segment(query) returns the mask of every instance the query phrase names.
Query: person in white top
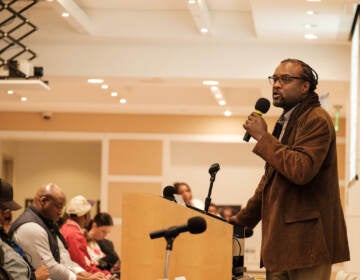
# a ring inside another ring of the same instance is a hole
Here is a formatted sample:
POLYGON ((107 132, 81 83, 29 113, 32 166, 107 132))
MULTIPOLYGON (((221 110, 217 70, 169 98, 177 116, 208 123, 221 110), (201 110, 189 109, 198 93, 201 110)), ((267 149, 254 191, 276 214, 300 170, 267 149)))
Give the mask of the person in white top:
POLYGON ((101 212, 96 214, 92 221, 89 223, 87 235, 87 250, 93 262, 101 269, 110 271, 110 272, 119 276, 120 274, 120 260, 118 254, 115 252, 113 243, 106 238, 114 224, 111 215, 105 212, 101 212))
POLYGON ((193 198, 190 186, 187 183, 183 182, 175 182, 174 185, 176 194, 177 194, 181 195, 186 205, 194 207, 201 210, 204 210, 205 206, 203 201, 199 200, 200 199, 193 198))

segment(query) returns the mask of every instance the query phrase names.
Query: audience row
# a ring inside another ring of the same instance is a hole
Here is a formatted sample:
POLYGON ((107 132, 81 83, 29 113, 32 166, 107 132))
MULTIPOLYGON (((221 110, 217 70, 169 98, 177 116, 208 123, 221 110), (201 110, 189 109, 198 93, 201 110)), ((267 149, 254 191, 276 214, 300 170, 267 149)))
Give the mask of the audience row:
POLYGON ((90 213, 92 206, 92 202, 87 200, 84 196, 80 195, 74 197, 66 204, 66 198, 64 193, 56 184, 50 183, 38 190, 35 195, 32 205, 26 208, 24 212, 8 228, 11 211, 19 210, 21 206, 13 200, 13 187, 1 178, 0 180, 0 279, 15 279, 60 280, 64 279, 73 280, 99 280, 120 279, 120 260, 111 241, 106 239, 113 225, 112 217, 107 213, 99 213, 91 220, 90 213), (65 215, 62 215, 66 206, 65 215))

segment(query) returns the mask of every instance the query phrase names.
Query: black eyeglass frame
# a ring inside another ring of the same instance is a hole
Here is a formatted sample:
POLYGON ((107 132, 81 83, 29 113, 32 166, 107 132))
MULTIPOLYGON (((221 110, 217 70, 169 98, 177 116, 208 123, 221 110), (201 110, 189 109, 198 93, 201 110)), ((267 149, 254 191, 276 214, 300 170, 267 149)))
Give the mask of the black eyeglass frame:
POLYGON ((271 85, 273 85, 277 82, 275 81, 279 81, 281 85, 290 83, 291 82, 295 79, 307 81, 308 80, 303 77, 294 76, 286 75, 282 75, 278 76, 272 75, 273 76, 268 76, 268 80, 271 85))

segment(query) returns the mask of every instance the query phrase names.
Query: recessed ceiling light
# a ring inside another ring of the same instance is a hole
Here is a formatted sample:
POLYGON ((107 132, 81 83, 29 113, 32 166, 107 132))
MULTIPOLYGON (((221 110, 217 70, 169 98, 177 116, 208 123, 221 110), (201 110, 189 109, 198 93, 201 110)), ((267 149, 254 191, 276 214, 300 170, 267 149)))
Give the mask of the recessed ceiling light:
POLYGON ((216 93, 215 96, 216 99, 222 99, 223 97, 224 96, 220 93, 216 93))
POLYGON ((104 81, 105 80, 96 78, 92 78, 87 80, 88 82, 89 83, 96 84, 100 84, 104 82, 104 81))
POLYGON ((220 106, 225 106, 226 105, 226 101, 224 100, 219 100, 218 103, 220 106))
POLYGON ((126 104, 127 102, 128 101, 124 98, 122 98, 118 101, 122 104, 126 104))
POLYGON ((203 85, 215 86, 219 84, 219 82, 214 80, 205 80, 201 83, 203 83, 203 85))
POLYGON ((321 0, 307 0, 307 2, 321 2, 321 0))
POLYGON ((14 91, 13 90, 9 90, 6 92, 10 95, 14 94, 14 91))
POLYGON ((219 90, 218 86, 211 86, 210 90, 214 93, 218 91, 219 91, 219 90))
POLYGON ((103 89, 107 89, 110 87, 106 84, 102 84, 101 87, 103 89))
POLYGON ((208 31, 208 28, 201 28, 200 31, 203 35, 204 34, 208 33, 209 29, 208 31))
POLYGON ((318 36, 314 34, 310 33, 309 34, 305 34, 304 37, 305 39, 309 40, 313 40, 318 39, 318 36))
POLYGON ((232 112, 230 110, 226 110, 224 113, 225 116, 228 117, 232 115, 232 112))
POLYGON ((111 96, 114 97, 118 96, 118 93, 116 92, 111 92, 111 96))
POLYGON ((196 0, 188 0, 188 4, 195 4, 196 2, 196 0))
POLYGON ((62 17, 68 17, 71 15, 67 12, 63 12, 62 15, 62 17))
POLYGON ((27 97, 21 97, 21 99, 19 99, 23 102, 26 102, 27 101, 27 97))
POLYGON ((309 15, 313 15, 317 14, 317 12, 313 10, 310 10, 306 11, 306 14, 309 15))

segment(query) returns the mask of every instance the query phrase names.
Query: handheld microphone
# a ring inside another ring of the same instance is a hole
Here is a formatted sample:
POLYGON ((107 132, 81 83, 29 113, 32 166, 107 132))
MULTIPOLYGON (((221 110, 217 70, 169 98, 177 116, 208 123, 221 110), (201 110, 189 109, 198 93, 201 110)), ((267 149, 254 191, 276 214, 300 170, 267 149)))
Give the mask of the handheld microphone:
POLYGON ((169 200, 172 201, 176 202, 176 200, 174 196, 175 192, 175 187, 171 186, 166 186, 163 190, 163 196, 164 198, 169 200))
MULTIPOLYGON (((270 102, 268 99, 264 98, 259 98, 256 103, 255 106, 255 112, 261 116, 261 115, 266 114, 270 107, 270 102)), ((249 133, 247 131, 242 139, 247 142, 249 141, 251 137, 249 133)))
POLYGON ((196 217, 189 218, 187 224, 177 226, 173 226, 165 229, 154 231, 150 233, 150 239, 154 239, 162 237, 169 238, 175 237, 179 234, 188 231, 193 234, 197 234, 201 233, 205 231, 207 226, 206 221, 203 217, 198 216, 194 216, 196 217))

